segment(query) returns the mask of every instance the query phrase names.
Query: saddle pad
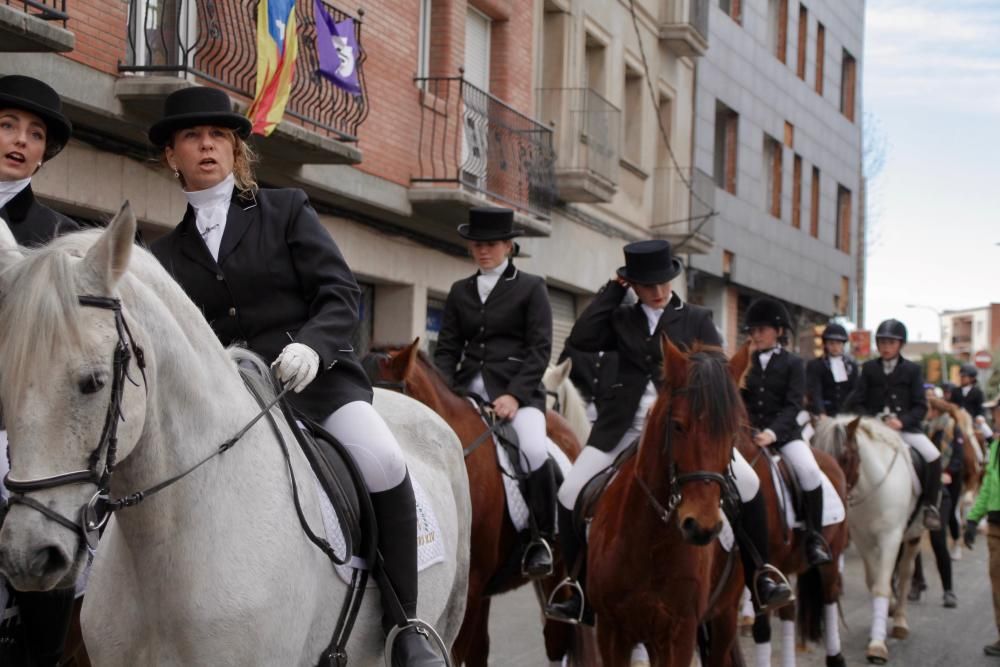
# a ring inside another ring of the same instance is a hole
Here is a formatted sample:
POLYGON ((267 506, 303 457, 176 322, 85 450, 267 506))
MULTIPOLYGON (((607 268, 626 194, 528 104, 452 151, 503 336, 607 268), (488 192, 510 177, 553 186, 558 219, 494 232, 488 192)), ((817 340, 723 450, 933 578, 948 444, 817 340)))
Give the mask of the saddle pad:
MULTIPOLYGON (((445 560, 444 544, 438 522, 429 499, 421 484, 415 477, 411 477, 416 503, 417 525, 417 568, 419 572, 445 560)), ((346 546, 341 527, 334 507, 319 483, 314 476, 314 485, 319 499, 325 532, 327 540, 339 558, 344 558, 346 546)), ((368 564, 362 559, 353 556, 347 564, 334 567, 338 575, 345 583, 350 583, 354 569, 368 569, 368 564)), ((369 587, 374 586, 374 580, 369 580, 369 587)))
MULTIPOLYGON (((825 473, 821 472, 822 476, 823 502, 823 510, 822 525, 825 527, 843 522, 846 517, 846 510, 843 502, 825 473)), ((804 528, 804 522, 795 515, 794 503, 786 502, 792 498, 791 492, 780 474, 778 466, 778 460, 772 455, 772 465, 769 466, 775 487, 779 492, 779 502, 784 508, 787 525, 796 528, 804 528)))

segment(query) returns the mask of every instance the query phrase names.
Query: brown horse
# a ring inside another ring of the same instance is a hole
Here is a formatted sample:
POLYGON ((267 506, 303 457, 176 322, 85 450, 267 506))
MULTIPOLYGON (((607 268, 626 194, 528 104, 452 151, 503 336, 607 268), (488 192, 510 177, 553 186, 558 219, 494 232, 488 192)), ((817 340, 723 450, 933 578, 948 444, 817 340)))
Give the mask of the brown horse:
MULTIPOLYGON (((504 487, 493 439, 489 438, 466 457, 472 506, 471 557, 466 611, 464 621, 452 650, 455 663, 485 667, 488 663, 489 643, 488 624, 491 596, 520 587, 528 581, 512 563, 519 563, 520 541, 506 508, 504 487)), ((365 361, 366 367, 380 386, 394 387, 429 406, 454 429, 465 448, 479 440, 486 428, 478 410, 451 389, 445 379, 419 349, 417 340, 407 346, 374 350, 365 361)), ((551 409, 546 414, 548 435, 572 461, 579 453, 581 446, 566 421, 551 409)), ((573 627, 564 624, 546 621, 544 631, 547 654, 551 660, 558 661, 569 652, 570 643, 574 640, 573 627)), ((566 575, 558 562, 556 571, 544 580, 540 602, 544 602, 552 588, 566 575)))
POLYGON ((745 370, 749 355, 744 348, 729 365, 720 349, 697 346, 687 355, 663 338, 664 379, 642 435, 637 454, 622 467, 595 507, 588 547, 590 567, 586 585, 597 617, 598 640, 604 667, 627 665, 634 645, 645 643, 653 666, 688 667, 693 659, 699 623, 711 621, 710 641, 702 658, 705 665, 726 665, 739 656, 735 643, 736 609, 742 589, 730 586, 716 591, 712 582, 724 581, 738 559, 724 552, 715 539, 723 527, 720 505, 734 442, 745 426, 745 412, 735 381, 745 370))
MULTIPOLYGON (((827 667, 840 667, 846 664, 840 650, 839 627, 836 622, 841 586, 839 567, 840 558, 848 542, 848 530, 846 521, 823 528, 823 535, 830 548, 832 559, 830 563, 811 569, 806 561, 804 546, 805 533, 798 531, 787 525, 780 497, 783 492, 776 487, 765 455, 752 443, 749 430, 738 441, 738 448, 757 472, 768 509, 769 545, 772 564, 788 576, 797 575, 797 603, 780 608, 778 615, 784 623, 795 623, 795 608, 798 607, 798 630, 800 639, 816 642, 827 636, 827 667), (825 625, 832 620, 829 633, 825 632, 825 625)), ((847 508, 847 484, 844 473, 837 461, 828 454, 814 449, 813 453, 820 468, 829 479, 847 508)), ((753 628, 754 641, 759 645, 769 643, 771 638, 770 613, 763 613, 756 617, 753 628)), ((790 635, 783 634, 783 652, 795 652, 796 646, 790 635)), ((733 585, 741 589, 744 581, 741 572, 734 572, 733 585)))

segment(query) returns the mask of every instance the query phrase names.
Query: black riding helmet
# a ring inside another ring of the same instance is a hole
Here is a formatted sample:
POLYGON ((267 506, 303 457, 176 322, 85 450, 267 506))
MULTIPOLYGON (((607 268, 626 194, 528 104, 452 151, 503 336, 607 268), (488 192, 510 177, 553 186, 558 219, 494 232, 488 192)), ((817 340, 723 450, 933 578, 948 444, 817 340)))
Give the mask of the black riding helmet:
POLYGON ((907 341, 907 330, 904 324, 898 320, 894 319, 888 319, 879 324, 876 333, 876 340, 883 338, 899 340, 904 346, 907 341))
POLYGON ((973 378, 978 378, 978 369, 974 365, 966 363, 961 365, 960 372, 960 376, 967 376, 973 378))
POLYGON ((835 323, 831 323, 827 325, 822 334, 822 341, 834 341, 847 342, 849 338, 847 331, 842 325, 835 323))
POLYGON ((791 318, 785 306, 778 301, 768 297, 763 297, 753 302, 748 308, 745 315, 744 327, 747 331, 756 326, 769 326, 787 330, 791 328, 791 318))

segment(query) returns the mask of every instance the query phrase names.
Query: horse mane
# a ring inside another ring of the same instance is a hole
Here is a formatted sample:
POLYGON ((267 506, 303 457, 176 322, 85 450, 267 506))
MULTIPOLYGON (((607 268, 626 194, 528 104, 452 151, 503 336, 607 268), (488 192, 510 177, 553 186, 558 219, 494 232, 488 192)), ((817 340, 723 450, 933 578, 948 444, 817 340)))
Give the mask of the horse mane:
POLYGON ((746 417, 745 408, 735 383, 731 376, 727 358, 720 348, 695 343, 687 358, 689 362, 686 390, 691 412, 698 415, 705 421, 708 432, 713 438, 720 438, 742 429, 746 417))
MULTIPOLYGON (((820 420, 816 427, 816 435, 813 439, 812 443, 816 448, 826 452, 839 459, 843 456, 847 442, 847 425, 857 417, 853 415, 839 415, 832 418, 820 420)), ((860 422, 855 437, 862 435, 872 441, 879 442, 894 450, 902 450, 904 444, 901 437, 894 431, 877 418, 863 417, 860 422)))
MULTIPOLYGON (((429 355, 423 350, 419 348, 416 351, 417 359, 423 363, 428 369, 429 373, 433 376, 443 385, 448 388, 454 393, 450 383, 443 374, 433 362, 429 355)), ((409 346, 409 342, 404 344, 384 344, 373 346, 369 349, 369 353, 382 354, 388 354, 402 350, 409 346)))
POLYGON ((259 355, 243 347, 234 346, 227 349, 227 354, 236 365, 242 379, 253 387, 257 396, 266 404, 272 402, 277 395, 277 389, 272 378, 270 367, 259 355))

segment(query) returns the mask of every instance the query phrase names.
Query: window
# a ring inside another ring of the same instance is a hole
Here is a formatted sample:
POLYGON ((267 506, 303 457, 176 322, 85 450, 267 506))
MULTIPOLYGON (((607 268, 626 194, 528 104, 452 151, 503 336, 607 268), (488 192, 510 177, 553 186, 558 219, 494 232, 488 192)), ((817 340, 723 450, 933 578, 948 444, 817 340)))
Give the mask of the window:
POLYGON ((770 45, 774 54, 782 63, 786 63, 787 46, 788 6, 788 0, 769 0, 768 7, 768 14, 770 29, 769 33, 770 45))
POLYGON ((816 52, 816 68, 815 89, 817 93, 822 96, 824 91, 824 79, 825 49, 825 26, 821 23, 817 23, 817 29, 816 52))
POLYGON ((717 186, 732 194, 736 195, 738 130, 739 115, 734 111, 721 102, 717 101, 716 106, 715 124, 714 177, 717 186))
POLYGON ((837 198, 837 215, 836 246, 842 252, 850 254, 851 228, 851 206, 852 195, 851 191, 842 186, 838 185, 837 198))
POLYGON ((671 97, 661 90, 659 98, 659 109, 658 107, 659 125, 653 130, 656 137, 657 153, 657 162, 656 166, 661 168, 671 166, 671 161, 667 144, 660 137, 660 128, 661 126, 672 146, 673 144, 672 126, 673 122, 672 112, 673 102, 671 97))
POLYGON ((853 56, 845 49, 843 53, 841 79, 841 93, 840 110, 848 119, 853 122, 855 117, 855 97, 856 75, 856 62, 853 56))
POLYGON ((811 193, 810 228, 810 235, 815 238, 818 238, 819 234, 820 208, 820 170, 814 166, 812 170, 811 193))
POLYGON ((808 9, 800 3, 799 8, 799 16, 797 41, 798 45, 797 50, 797 76, 804 81, 806 76, 808 30, 808 9))
POLYGON ((587 32, 585 44, 585 66, 586 86, 601 95, 606 96, 607 85, 606 66, 606 46, 591 34, 587 32))
POLYGON ((782 144, 765 133, 763 146, 764 160, 764 169, 766 189, 766 209, 773 217, 781 218, 782 180, 782 144))
POLYGON ((803 163, 800 155, 795 154, 793 160, 793 181, 792 204, 792 227, 796 229, 801 229, 802 193, 802 175, 803 163))
POLYGON ((443 319, 443 315, 445 306, 445 300, 443 299, 428 296, 426 310, 426 320, 424 342, 426 351, 433 357, 443 319))
POLYGON ((719 0, 719 6, 721 10, 736 22, 742 24, 742 0, 719 0))
POLYGON ((424 78, 429 76, 430 66, 431 19, 431 12, 432 0, 420 0, 420 8, 418 32, 418 50, 417 69, 416 74, 417 78, 424 78))
POLYGON ((467 11, 466 20, 465 52, 464 63, 464 79, 474 86, 488 92, 490 75, 490 38, 491 22, 490 18, 470 6, 467 11))
POLYGON ((623 157, 634 166, 642 166, 642 148, 645 137, 643 118, 643 110, 646 106, 642 104, 644 85, 642 73, 626 64, 624 80, 624 91, 621 118, 629 120, 623 124, 624 139, 623 144, 623 157))
POLYGON ((565 86, 564 77, 566 66, 566 45, 571 17, 565 11, 547 10, 543 12, 541 47, 541 57, 538 63, 538 79, 544 89, 558 89, 565 86))
POLYGON ((552 363, 556 362, 563 351, 564 345, 576 319, 575 296, 570 292, 549 286, 548 293, 552 314, 552 344, 551 357, 552 363))

